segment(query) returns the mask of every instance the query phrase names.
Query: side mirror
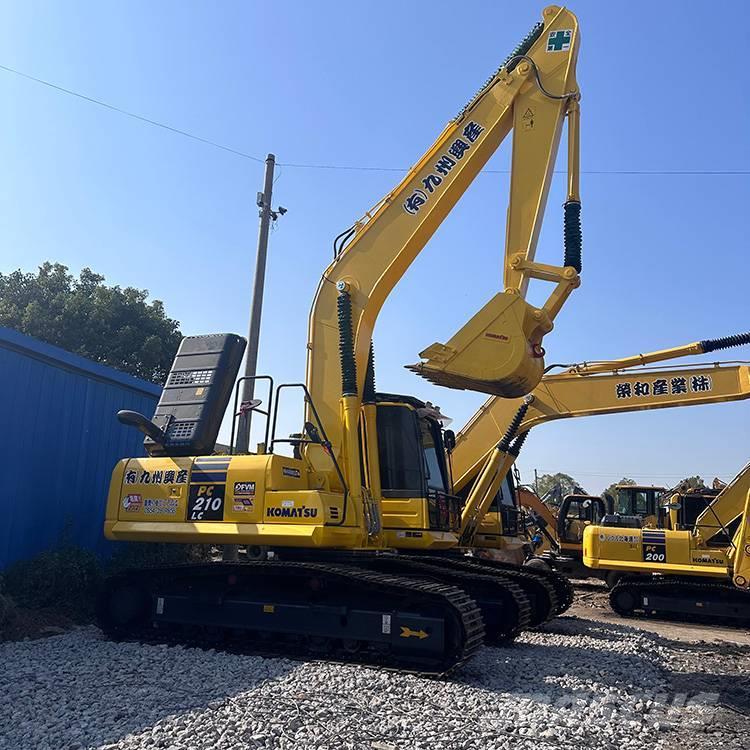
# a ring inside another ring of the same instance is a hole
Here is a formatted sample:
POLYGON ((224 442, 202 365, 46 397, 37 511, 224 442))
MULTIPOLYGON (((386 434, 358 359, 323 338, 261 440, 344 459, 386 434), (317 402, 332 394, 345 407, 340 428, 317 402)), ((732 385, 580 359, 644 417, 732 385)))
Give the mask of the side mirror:
POLYGON ((456 438, 455 434, 453 430, 448 429, 444 431, 444 435, 443 436, 446 453, 451 454, 455 448, 456 442, 456 438))
POLYGON ((150 438, 156 443, 163 445, 166 440, 166 435, 157 425, 140 413, 129 410, 121 410, 116 413, 118 421, 126 425, 135 427, 140 430, 143 434, 150 438))
POLYGON ((665 507, 670 510, 679 510, 682 508, 682 504, 679 502, 671 502, 673 503, 668 503, 665 507))

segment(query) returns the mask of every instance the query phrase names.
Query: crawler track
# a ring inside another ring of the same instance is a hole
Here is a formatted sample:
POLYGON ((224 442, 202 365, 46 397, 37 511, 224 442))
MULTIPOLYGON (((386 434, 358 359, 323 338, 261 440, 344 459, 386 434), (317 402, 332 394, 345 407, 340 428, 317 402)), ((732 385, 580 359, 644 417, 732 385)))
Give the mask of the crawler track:
POLYGON ((533 626, 532 604, 524 589, 515 582, 512 577, 486 569, 479 569, 463 562, 464 558, 457 558, 446 561, 441 558, 428 556, 385 554, 358 559, 355 563, 372 570, 442 582, 461 588, 474 600, 481 609, 485 626, 485 642, 489 645, 498 646, 508 644, 521 632, 533 626))
POLYGON ((444 560, 451 565, 460 564, 466 569, 488 572, 492 571, 496 575, 504 575, 521 587, 532 605, 531 627, 535 627, 564 613, 572 604, 574 597, 574 588, 565 576, 555 571, 516 565, 482 558, 447 555, 442 555, 436 559, 444 560))
POLYGON ((106 634, 117 639, 197 643, 254 652, 361 663, 426 674, 444 674, 466 662, 481 648, 485 635, 481 609, 463 589, 427 578, 392 575, 341 563, 294 561, 254 561, 243 563, 217 563, 150 568, 125 572, 109 579, 98 604, 98 622, 106 634))
POLYGON ((662 616, 693 617, 700 619, 718 619, 724 622, 730 621, 740 625, 750 623, 750 594, 734 587, 729 583, 674 577, 647 578, 641 577, 627 577, 620 580, 611 590, 609 596, 610 605, 617 614, 625 617, 654 614, 662 616))

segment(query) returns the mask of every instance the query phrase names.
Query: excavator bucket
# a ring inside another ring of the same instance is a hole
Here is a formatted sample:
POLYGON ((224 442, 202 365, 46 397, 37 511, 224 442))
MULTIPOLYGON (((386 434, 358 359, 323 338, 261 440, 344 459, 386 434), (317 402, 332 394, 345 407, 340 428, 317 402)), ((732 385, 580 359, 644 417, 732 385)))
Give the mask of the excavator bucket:
POLYGON ((419 354, 424 361, 406 368, 436 384, 456 389, 477 391, 508 398, 522 396, 531 392, 542 379, 544 368, 543 350, 541 346, 542 336, 553 327, 542 311, 529 305, 520 295, 510 292, 503 292, 496 295, 457 333, 446 344, 434 343, 419 354))

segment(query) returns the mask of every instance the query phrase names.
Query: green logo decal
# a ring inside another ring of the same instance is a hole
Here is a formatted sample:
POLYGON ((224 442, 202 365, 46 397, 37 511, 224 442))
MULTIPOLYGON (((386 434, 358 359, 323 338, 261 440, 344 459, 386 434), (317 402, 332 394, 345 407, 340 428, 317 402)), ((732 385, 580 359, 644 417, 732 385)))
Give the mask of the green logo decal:
POLYGON ((571 44, 572 34, 572 29, 564 30, 553 31, 549 33, 547 44, 547 52, 557 52, 569 50, 571 44))

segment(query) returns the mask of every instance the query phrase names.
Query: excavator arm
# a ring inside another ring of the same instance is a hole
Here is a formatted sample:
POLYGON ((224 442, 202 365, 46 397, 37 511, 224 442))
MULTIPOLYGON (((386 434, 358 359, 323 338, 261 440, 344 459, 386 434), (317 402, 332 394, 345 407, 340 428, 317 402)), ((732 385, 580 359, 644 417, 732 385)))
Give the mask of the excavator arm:
POLYGON ((475 389, 506 396, 517 396, 531 391, 543 375, 542 337, 552 329, 554 319, 569 294, 579 284, 580 256, 580 202, 578 192, 578 89, 574 72, 580 42, 577 20, 569 10, 552 5, 544 10, 543 19, 448 126, 397 186, 335 243, 335 259, 323 274, 310 315, 308 344, 307 387, 336 456, 342 447, 348 463, 359 466, 354 453, 357 438, 347 434, 356 428, 368 366, 373 329, 383 303, 426 243, 507 135, 513 130, 512 171, 503 269, 505 286, 446 344, 433 344, 420 355, 426 360, 411 368, 433 381, 453 387, 475 389), (569 118, 568 170, 569 174, 566 219, 567 257, 561 267, 534 263, 534 256, 565 115, 569 118), (529 305, 524 298, 531 277, 556 284, 548 300, 540 309, 529 305))
POLYGON ((720 534, 733 538, 734 534, 731 528, 746 511, 747 496, 750 491, 750 462, 727 484, 710 504, 701 513, 696 520, 694 530, 700 542, 712 547, 713 538, 720 534))
POLYGON ((452 457, 455 492, 461 492, 467 485, 471 485, 462 514, 462 536, 466 544, 472 538, 507 472, 511 467, 529 430, 543 423, 557 419, 735 401, 750 398, 750 367, 744 364, 713 364, 709 366, 675 366, 667 368, 647 368, 649 364, 750 343, 750 334, 696 342, 683 346, 608 362, 582 363, 561 374, 545 376, 529 397, 514 399, 490 398, 458 435, 452 457))

